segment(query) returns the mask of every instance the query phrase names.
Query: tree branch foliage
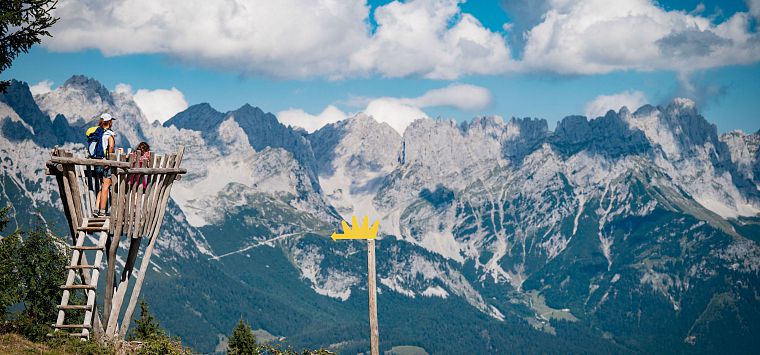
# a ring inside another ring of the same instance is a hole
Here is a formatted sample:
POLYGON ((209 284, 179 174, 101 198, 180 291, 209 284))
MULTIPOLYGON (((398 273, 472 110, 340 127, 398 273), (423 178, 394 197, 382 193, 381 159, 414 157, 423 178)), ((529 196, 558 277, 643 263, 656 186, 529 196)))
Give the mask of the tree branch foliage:
MULTIPOLYGON (((64 249, 60 248, 60 242, 43 227, 39 226, 29 231, 16 230, 0 240, 0 330, 18 332, 33 340, 43 339, 51 329, 50 324, 55 321, 57 314, 56 306, 61 296, 59 286, 65 282, 64 272, 67 261, 64 249), (10 311, 15 307, 16 311, 10 311)), ((0 227, 4 227, 8 222, 10 209, 0 209, 0 227)))
MULTIPOLYGON (((52 37, 48 29, 60 19, 51 15, 57 4, 58 0, 0 0, 0 42, 1 46, 0 53, 0 72, 7 70, 20 52, 28 53, 32 45, 40 43, 43 36, 52 37)), ((0 91, 4 92, 9 85, 10 81, 0 81, 0 91)))

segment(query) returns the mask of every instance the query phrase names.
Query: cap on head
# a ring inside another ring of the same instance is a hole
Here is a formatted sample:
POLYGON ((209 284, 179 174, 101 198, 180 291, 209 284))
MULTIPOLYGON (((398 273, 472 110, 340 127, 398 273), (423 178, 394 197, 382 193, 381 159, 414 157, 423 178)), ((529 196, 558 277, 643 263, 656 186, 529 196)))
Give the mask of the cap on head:
POLYGON ((100 119, 104 121, 105 122, 110 121, 115 119, 111 114, 107 113, 104 113, 100 115, 100 119))

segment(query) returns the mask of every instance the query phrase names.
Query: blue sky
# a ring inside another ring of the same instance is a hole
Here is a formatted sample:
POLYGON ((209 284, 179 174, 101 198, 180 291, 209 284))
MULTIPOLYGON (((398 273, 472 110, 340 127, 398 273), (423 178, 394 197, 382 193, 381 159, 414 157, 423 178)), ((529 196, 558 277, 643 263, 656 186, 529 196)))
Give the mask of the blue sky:
MULTIPOLYGON (((248 103, 274 113, 281 113, 284 121, 311 129, 359 111, 371 111, 401 131, 410 119, 390 117, 420 115, 467 120, 479 115, 528 116, 548 119, 551 129, 562 116, 595 112, 621 104, 662 104, 677 96, 694 98, 704 116, 723 132, 738 128, 748 132, 760 129, 760 43, 757 31, 759 1, 672 1, 620 0, 630 6, 624 15, 602 7, 600 0, 495 1, 413 0, 404 2, 386 1, 356 2, 316 19, 306 18, 300 26, 296 18, 325 8, 299 9, 284 0, 281 5, 249 2, 244 10, 215 9, 223 12, 217 23, 212 20, 197 24, 188 19, 150 17, 109 5, 98 6, 70 0, 55 13, 62 18, 49 40, 18 57, 2 77, 19 79, 34 85, 42 82, 54 89, 74 73, 94 77, 112 90, 122 82, 141 98, 176 87, 175 96, 166 96, 166 107, 144 107, 156 120, 187 105, 205 102, 224 112, 248 103), (103 20, 86 22, 77 16, 85 10, 103 15, 103 20), (262 13, 281 15, 285 20, 258 25, 262 13), (583 32, 572 32, 572 28, 590 25, 605 26, 583 32), (194 44, 192 31, 201 31, 208 29, 194 44), (328 115, 317 116, 330 105, 336 110, 328 115), (550 24, 555 30, 543 31, 550 24)), ((184 11, 193 11, 192 0, 174 4, 187 7, 184 11)), ((35 86, 42 93, 46 85, 35 86)))

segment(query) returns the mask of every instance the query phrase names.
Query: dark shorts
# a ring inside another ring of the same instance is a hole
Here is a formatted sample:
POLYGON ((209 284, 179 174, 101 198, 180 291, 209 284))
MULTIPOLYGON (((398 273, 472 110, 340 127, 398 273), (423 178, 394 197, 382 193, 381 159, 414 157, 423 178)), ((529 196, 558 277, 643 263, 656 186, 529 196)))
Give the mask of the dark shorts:
POLYGON ((106 178, 110 178, 112 175, 112 170, 110 167, 102 166, 95 166, 94 168, 96 175, 97 176, 102 179, 106 178))

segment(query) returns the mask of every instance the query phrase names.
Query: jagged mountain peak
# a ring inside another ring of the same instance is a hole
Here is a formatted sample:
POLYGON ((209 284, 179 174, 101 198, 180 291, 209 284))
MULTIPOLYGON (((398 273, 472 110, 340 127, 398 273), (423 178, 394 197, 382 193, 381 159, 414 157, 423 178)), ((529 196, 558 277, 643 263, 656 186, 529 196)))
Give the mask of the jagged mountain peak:
POLYGON ((210 104, 205 102, 196 104, 190 106, 182 112, 187 112, 191 113, 196 112, 209 112, 222 113, 217 110, 210 104))
POLYGON ((313 152, 308 140, 303 133, 281 124, 273 114, 262 110, 247 103, 235 110, 221 113, 206 103, 191 106, 176 115, 164 123, 165 127, 174 126, 181 129, 187 129, 200 132, 201 136, 210 144, 223 149, 222 145, 226 144, 224 137, 220 137, 220 125, 230 120, 234 121, 236 129, 241 133, 245 134, 250 145, 255 151, 260 152, 268 147, 275 148, 282 148, 290 152, 308 173, 309 177, 308 181, 312 183, 314 191, 319 191, 319 185, 317 181, 316 166, 313 152))
POLYGON ((52 119, 59 114, 65 115, 69 123, 78 125, 84 122, 88 122, 94 119, 104 112, 110 112, 114 113, 115 103, 114 98, 108 90, 101 83, 94 79, 81 75, 76 75, 66 80, 64 84, 49 92, 35 96, 35 99, 40 109, 44 112, 52 119))
POLYGON ((746 178, 757 183, 760 181, 760 131, 752 134, 747 134, 740 130, 735 130, 721 135, 720 140, 727 146, 731 156, 731 160, 736 166, 738 172, 746 178))
POLYGON ((369 168, 376 171, 395 165, 395 160, 401 144, 401 137, 389 124, 377 122, 373 117, 361 113, 353 117, 326 125, 308 136, 316 157, 320 175, 332 174, 334 168, 333 163, 344 166, 350 160, 351 168, 356 169, 369 168))
POLYGON ((414 121, 405 131, 403 139, 403 148, 400 160, 405 163, 420 161, 434 162, 449 157, 453 160, 460 160, 467 156, 466 160, 472 162, 491 159, 502 159, 506 158, 518 161, 538 147, 548 137, 548 125, 545 119, 523 118, 512 118, 506 122, 499 116, 483 116, 457 124, 452 120, 440 120, 422 119, 414 121))
POLYGON ((446 129, 453 128, 457 128, 460 126, 452 119, 440 119, 420 118, 413 121, 407 128, 404 132, 403 136, 405 137, 409 134, 415 134, 415 132, 422 131, 426 129, 436 129, 446 127, 446 129))
POLYGON ((533 126, 538 130, 544 132, 548 131, 548 123, 544 118, 525 117, 521 118, 517 117, 513 117, 509 120, 508 124, 522 127, 533 126))
POLYGON ((42 147, 50 147, 72 141, 78 138, 77 132, 69 126, 68 122, 62 122, 60 115, 54 117, 47 115, 40 109, 31 93, 27 83, 13 80, 5 93, 0 93, 0 102, 4 103, 17 114, 22 122, 13 122, 9 120, 2 121, 2 134, 13 140, 31 139, 42 147))
POLYGON ((246 103, 237 109, 233 111, 230 112, 235 113, 245 113, 257 115, 262 115, 266 113, 258 107, 253 106, 248 103, 246 103))
POLYGON ((477 117, 468 122, 467 121, 463 122, 462 126, 465 130, 476 126, 485 127, 503 127, 505 123, 503 117, 496 115, 491 115, 489 116, 483 116, 477 117))
POLYGON ((643 106, 631 114, 622 116, 631 128, 642 131, 653 146, 658 146, 671 159, 679 159, 693 155, 709 143, 716 149, 719 159, 724 160, 728 159, 727 150, 721 146, 716 125, 709 122, 697 111, 697 107, 694 101, 682 98, 676 98, 666 105, 654 107, 650 105, 643 106))
POLYGON ((676 97, 667 104, 666 109, 667 111, 678 112, 683 112, 697 114, 697 106, 696 102, 688 98, 676 97))
POLYGON ((381 131, 387 135, 401 138, 401 135, 388 124, 384 122, 379 122, 372 116, 362 112, 361 112, 353 116, 324 126, 310 135, 312 137, 322 137, 329 134, 340 134, 341 136, 350 135, 357 135, 368 134, 374 131, 381 131))
POLYGON ((183 111, 178 113, 163 124, 166 128, 173 125, 179 128, 183 128, 208 133, 215 131, 217 126, 230 117, 234 117, 235 121, 242 126, 249 124, 265 124, 270 127, 280 125, 275 116, 247 103, 235 110, 223 113, 215 109, 208 103, 201 103, 192 105, 183 111))
POLYGON ((208 103, 201 103, 189 106, 188 108, 176 114, 168 120, 163 123, 164 127, 176 126, 177 128, 181 128, 204 132, 211 130, 221 122, 225 115, 215 109, 208 103))
POLYGON ((628 109, 624 107, 617 112, 610 110, 603 116, 589 120, 584 116, 567 116, 559 122, 550 142, 563 153, 572 155, 584 149, 599 154, 611 157, 634 154, 638 154, 648 150, 649 144, 644 133, 629 126, 625 118, 631 115, 628 109))
POLYGON ((35 101, 30 91, 28 83, 13 79, 7 89, 5 93, 0 93, 2 96, 3 102, 7 103, 12 107, 16 106, 19 107, 30 108, 35 105, 35 101))
POLYGON ((638 117, 647 116, 651 115, 652 114, 657 111, 658 111, 658 108, 654 106, 649 104, 645 104, 632 113, 634 114, 633 115, 638 117))
POLYGON ((103 101, 113 104, 113 99, 109 90, 101 83, 97 80, 83 75, 74 75, 66 80, 62 86, 57 89, 66 90, 80 90, 91 100, 98 98, 103 101))
MULTIPOLYGON (((259 108, 246 103, 236 110, 228 112, 226 115, 235 117, 238 122, 243 126, 249 125, 269 127, 270 128, 282 128, 287 129, 287 127, 281 124, 274 114, 266 112, 259 108)), ((287 130, 292 131, 292 128, 287 130)))
POLYGON ((344 218, 348 218, 353 214, 365 214, 375 218, 380 217, 371 201, 387 175, 399 164, 396 159, 401 145, 401 136, 389 124, 377 122, 373 117, 361 113, 353 117, 324 126, 307 137, 311 144, 317 164, 320 184, 325 198, 344 218))

